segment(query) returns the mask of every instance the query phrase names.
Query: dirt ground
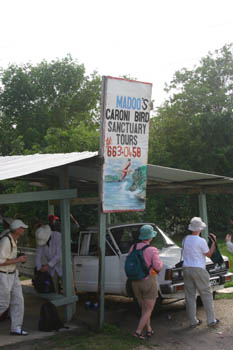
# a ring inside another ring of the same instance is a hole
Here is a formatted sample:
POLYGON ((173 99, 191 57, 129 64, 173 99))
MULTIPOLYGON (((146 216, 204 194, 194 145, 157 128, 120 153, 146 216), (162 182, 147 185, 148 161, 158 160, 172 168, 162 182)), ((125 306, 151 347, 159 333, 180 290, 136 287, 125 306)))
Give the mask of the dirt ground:
MULTIPOLYGON (((190 329, 187 320, 184 301, 168 305, 164 305, 158 314, 153 315, 152 320, 152 326, 155 333, 150 340, 146 341, 147 348, 144 346, 144 342, 135 349, 140 350, 148 349, 177 350, 233 350, 233 300, 214 300, 216 318, 221 320, 219 326, 212 330, 206 326, 205 313, 203 307, 197 308, 197 317, 203 321, 202 325, 194 329, 190 329)), ((114 298, 110 297, 105 299, 105 322, 114 324, 121 328, 124 333, 132 333, 136 328, 138 320, 138 314, 135 308, 135 304, 127 298, 114 298)), ((81 297, 78 303, 77 314, 74 321, 80 326, 77 331, 72 332, 78 336, 89 329, 94 329, 97 325, 97 311, 93 309, 86 310, 84 305, 86 298, 81 297)), ((16 349, 19 350, 35 350, 43 348, 45 350, 50 348, 50 339, 44 339, 37 342, 28 342, 20 343, 16 345, 4 346, 4 350, 16 349)), ((63 337, 64 333, 60 333, 57 335, 63 337)))

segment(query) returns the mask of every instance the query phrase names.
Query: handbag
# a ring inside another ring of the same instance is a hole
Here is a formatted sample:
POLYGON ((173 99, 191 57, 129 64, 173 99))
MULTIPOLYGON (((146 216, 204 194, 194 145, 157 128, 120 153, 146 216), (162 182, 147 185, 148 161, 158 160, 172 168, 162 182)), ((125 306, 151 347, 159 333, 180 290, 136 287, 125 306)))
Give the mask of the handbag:
POLYGON ((185 238, 184 238, 182 247, 180 261, 176 264, 175 265, 176 268, 182 268, 183 266, 184 259, 183 261, 182 259, 184 246, 185 238))
POLYGON ((220 266, 224 261, 224 260, 218 247, 217 242, 216 242, 211 234, 209 234, 208 239, 208 245, 209 249, 211 247, 213 240, 215 243, 215 249, 211 257, 209 258, 211 259, 213 263, 218 264, 220 266))
POLYGON ((55 292, 55 291, 52 279, 48 271, 43 272, 35 270, 37 269, 35 268, 34 274, 34 278, 32 279, 32 283, 34 287, 38 293, 51 293, 55 292))
POLYGON ((176 268, 179 268, 183 267, 183 262, 185 261, 181 260, 176 264, 175 265, 176 268))

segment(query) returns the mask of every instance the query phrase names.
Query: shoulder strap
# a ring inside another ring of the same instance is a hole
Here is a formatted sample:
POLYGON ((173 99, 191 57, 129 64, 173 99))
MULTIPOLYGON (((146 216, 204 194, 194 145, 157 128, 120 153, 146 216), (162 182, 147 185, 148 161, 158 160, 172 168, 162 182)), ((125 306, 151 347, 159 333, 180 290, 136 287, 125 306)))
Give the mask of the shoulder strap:
POLYGON ((180 263, 182 261, 183 255, 184 245, 185 239, 188 237, 186 236, 185 236, 182 243, 182 248, 181 252, 180 263))
POLYGON ((8 238, 10 242, 11 248, 11 252, 13 249, 13 245, 11 239, 8 234, 8 233, 0 237, 0 240, 5 237, 9 237, 8 238))
POLYGON ((147 248, 151 246, 150 245, 146 245, 140 249, 142 250, 142 251, 147 248))

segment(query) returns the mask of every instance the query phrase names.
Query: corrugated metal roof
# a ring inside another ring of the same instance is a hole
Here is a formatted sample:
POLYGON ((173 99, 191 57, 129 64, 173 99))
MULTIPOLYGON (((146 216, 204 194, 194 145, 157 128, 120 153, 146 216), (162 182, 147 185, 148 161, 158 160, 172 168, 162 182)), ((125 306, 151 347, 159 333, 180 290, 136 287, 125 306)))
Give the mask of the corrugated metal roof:
MULTIPOLYGON (((72 152, 74 153, 56 154, 37 154, 22 156, 12 156, 0 157, 0 180, 19 178, 31 181, 37 181, 43 183, 50 183, 54 181, 53 179, 59 175, 58 167, 69 165, 69 174, 72 185, 82 188, 85 183, 86 188, 88 183, 92 186, 98 184, 100 164, 98 157, 98 152, 80 152, 82 153, 72 152)), ((170 193, 197 193, 203 190, 206 193, 233 193, 233 178, 203 173, 171 168, 148 164, 148 180, 147 189, 157 192, 170 193)))
POLYGON ((0 180, 4 180, 9 179, 20 177, 45 170, 50 169, 79 161, 97 156, 98 152, 75 152, 71 153, 67 153, 47 154, 38 154, 28 155, 10 156, 0 157, 0 180))
POLYGON ((233 189, 233 178, 222 176, 204 173, 184 170, 166 167, 154 165, 148 165, 148 186, 152 189, 157 189, 164 192, 174 190, 178 192, 200 192, 201 187, 205 192, 214 193, 232 193, 233 189))

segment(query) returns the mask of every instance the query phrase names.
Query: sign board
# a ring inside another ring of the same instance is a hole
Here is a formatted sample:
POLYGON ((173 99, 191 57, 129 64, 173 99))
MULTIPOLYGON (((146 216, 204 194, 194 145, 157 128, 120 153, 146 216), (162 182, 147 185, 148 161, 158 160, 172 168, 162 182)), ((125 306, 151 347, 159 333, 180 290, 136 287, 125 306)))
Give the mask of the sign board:
POLYGON ((143 211, 145 209, 146 195, 147 168, 148 152, 149 127, 151 100, 152 84, 118 78, 108 77, 103 77, 102 100, 102 124, 101 147, 101 153, 104 158, 102 173, 102 186, 101 195, 103 212, 143 211))

